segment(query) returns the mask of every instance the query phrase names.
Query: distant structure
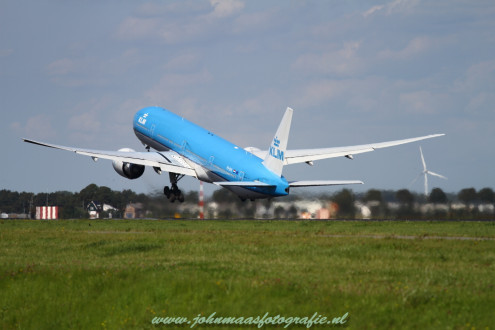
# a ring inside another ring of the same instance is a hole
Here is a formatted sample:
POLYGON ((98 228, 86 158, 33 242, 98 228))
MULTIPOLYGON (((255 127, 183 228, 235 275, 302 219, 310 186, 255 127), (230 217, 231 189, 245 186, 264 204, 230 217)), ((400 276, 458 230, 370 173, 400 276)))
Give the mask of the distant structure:
POLYGON ((318 219, 330 219, 330 212, 328 208, 322 208, 318 210, 317 210, 315 218, 318 219))
POLYGON ((420 153, 423 166, 423 171, 411 182, 410 186, 416 182, 421 175, 424 175, 424 192, 425 196, 428 196, 428 175, 439 177, 443 179, 447 179, 445 176, 438 174, 427 169, 422 150, 421 146, 418 148, 420 149, 420 153))
POLYGON ((36 209, 36 219, 41 220, 51 220, 58 219, 58 213, 59 209, 58 206, 37 206, 36 209))
POLYGON ((100 217, 100 213, 101 213, 103 209, 101 204, 97 202, 93 201, 89 202, 86 208, 89 214, 89 218, 92 219, 97 219, 100 217))
POLYGON ((108 218, 112 219, 113 215, 112 211, 113 212, 117 211, 117 209, 112 206, 108 204, 102 204, 98 202, 92 201, 87 205, 87 207, 86 208, 89 214, 91 220, 92 219, 99 219, 102 212, 106 212, 108 214, 108 218))
POLYGON ((143 204, 141 203, 131 203, 126 206, 124 214, 124 218, 129 219, 141 218, 143 214, 143 204))
POLYGON ((113 214, 117 212, 118 210, 114 207, 108 204, 103 204, 103 211, 106 212, 107 212, 108 216, 109 219, 113 218, 113 214))
POLYGON ((25 213, 12 213, 8 214, 3 212, 1 213, 0 214, 0 218, 3 219, 29 219, 30 217, 30 215, 25 213))
POLYGON ((200 185, 199 200, 199 217, 202 221, 204 218, 204 194, 203 181, 200 181, 200 185))

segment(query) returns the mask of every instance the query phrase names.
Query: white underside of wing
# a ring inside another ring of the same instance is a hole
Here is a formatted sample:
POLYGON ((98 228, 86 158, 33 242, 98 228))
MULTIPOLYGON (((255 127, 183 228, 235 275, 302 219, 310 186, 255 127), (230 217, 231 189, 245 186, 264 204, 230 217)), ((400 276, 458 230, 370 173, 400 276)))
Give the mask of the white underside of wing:
POLYGON ((331 158, 350 156, 357 154, 374 151, 375 149, 370 147, 362 146, 355 147, 326 148, 318 149, 313 149, 291 150, 287 150, 285 158, 285 163, 288 165, 293 164, 313 161, 331 158))
POLYGON ((134 152, 112 151, 107 151, 76 148, 63 146, 41 142, 27 139, 22 139, 26 142, 52 148, 74 152, 82 155, 89 156, 96 160, 100 158, 115 161, 119 161, 159 168, 163 171, 176 173, 196 177, 196 173, 179 154, 173 151, 157 152, 134 152))
MULTIPOLYGON (((284 164, 286 165, 313 161, 331 158, 350 156, 362 153, 374 151, 374 150, 384 148, 405 144, 427 139, 443 136, 445 134, 435 134, 431 135, 413 138, 377 143, 366 144, 362 145, 342 147, 307 149, 287 150, 285 153, 285 157, 284 164)), ((263 159, 268 151, 252 150, 253 154, 262 159, 263 159)))
POLYGON ((295 181, 289 182, 290 187, 302 187, 321 186, 325 186, 342 185, 359 184, 363 184, 363 182, 358 180, 312 180, 308 181, 295 181))
POLYGON ((248 187, 274 187, 274 185, 271 185, 263 182, 255 181, 222 181, 220 182, 213 182, 213 184, 221 186, 229 186, 248 187))

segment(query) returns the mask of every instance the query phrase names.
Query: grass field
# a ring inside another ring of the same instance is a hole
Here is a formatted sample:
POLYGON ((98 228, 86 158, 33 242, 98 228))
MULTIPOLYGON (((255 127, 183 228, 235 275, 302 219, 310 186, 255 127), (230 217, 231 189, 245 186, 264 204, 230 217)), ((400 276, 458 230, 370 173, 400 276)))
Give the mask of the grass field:
MULTIPOLYGON (((192 319, 199 314, 207 317, 215 311, 217 316, 250 317, 279 314, 284 317, 311 316, 316 312, 331 319, 349 313, 344 326, 350 329, 418 328, 441 329, 495 329, 495 222, 425 222, 281 221, 132 221, 116 220, 33 221, 5 221, 0 222, 0 326, 5 329, 48 329, 71 328, 93 329, 148 328, 173 328, 150 323, 155 317, 180 316, 192 319)), ((281 328, 285 325, 268 325, 263 328, 281 328)), ((222 330, 240 326, 219 326, 222 330)), ((212 330, 216 326, 203 326, 212 330)))

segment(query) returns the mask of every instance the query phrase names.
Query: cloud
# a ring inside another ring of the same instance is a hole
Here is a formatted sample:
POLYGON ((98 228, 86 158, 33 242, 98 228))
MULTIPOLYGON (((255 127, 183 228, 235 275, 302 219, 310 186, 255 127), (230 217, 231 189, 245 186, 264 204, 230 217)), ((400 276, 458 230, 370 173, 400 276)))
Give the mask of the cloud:
POLYGON ((297 98, 295 107, 306 109, 313 108, 318 109, 331 108, 334 115, 342 115, 349 116, 349 113, 357 113, 361 114, 370 113, 377 116, 381 114, 388 115, 395 107, 392 103, 396 92, 391 85, 391 81, 381 77, 373 76, 365 77, 344 79, 327 79, 313 80, 309 83, 305 83, 301 88, 297 98))
POLYGON ((117 31, 117 35, 120 39, 129 40, 145 39, 149 39, 160 37, 160 32, 163 28, 163 22, 158 18, 129 17, 121 23, 117 31))
POLYGON ((229 115, 233 116, 237 118, 239 113, 245 114, 254 118, 260 117, 270 117, 272 113, 278 114, 281 111, 285 110, 284 106, 289 106, 288 101, 279 91, 272 89, 262 90, 258 95, 251 96, 246 99, 241 101, 229 115))
POLYGON ((210 0, 210 3, 213 8, 213 12, 209 15, 221 18, 230 16, 239 12, 244 8, 244 3, 238 0, 210 0))
POLYGON ((75 64, 74 60, 73 60, 66 58, 62 58, 64 59, 60 59, 53 62, 48 65, 48 73, 51 75, 65 75, 70 73, 73 72, 76 67, 75 64))
POLYGON ((425 114, 430 113, 433 111, 430 100, 432 96, 431 92, 425 91, 418 91, 416 92, 404 93, 400 94, 399 98, 402 106, 406 111, 410 112, 421 113, 425 114))
POLYGON ((159 41, 169 44, 174 44, 184 42, 189 42, 208 35, 214 30, 219 34, 232 33, 229 29, 222 28, 220 23, 227 18, 234 17, 241 12, 244 7, 244 3, 238 0, 211 0, 209 9, 205 12, 203 5, 199 5, 195 2, 184 2, 183 4, 165 5, 165 7, 153 5, 146 5, 141 7, 137 14, 126 18, 119 26, 116 33, 118 39, 132 41, 138 40, 159 41), (185 8, 196 8, 195 10, 185 10, 185 8), (145 13, 145 18, 141 15, 145 13), (156 9, 155 13, 152 9, 156 9))
MULTIPOLYGON (((165 104, 168 106, 178 102, 186 96, 189 93, 191 88, 195 86, 200 86, 209 82, 214 78, 209 71, 205 69, 198 72, 188 73, 167 73, 163 75, 159 82, 145 92, 143 96, 149 100, 149 104, 161 105, 165 104)), ((190 99, 190 96, 186 97, 190 99)))
POLYGON ((274 24, 278 24, 276 19, 274 9, 269 11, 263 11, 251 13, 244 13, 238 16, 235 20, 233 24, 233 32, 238 33, 250 32, 255 31, 263 30, 268 28, 274 24))
POLYGON ((432 40, 427 37, 416 37, 411 40, 403 49, 398 51, 393 51, 388 49, 378 53, 378 57, 382 59, 389 60, 387 59, 399 60, 408 59, 419 54, 426 52, 433 44, 432 40))
POLYGON ((156 2, 147 2, 138 7, 135 11, 136 15, 142 17, 157 17, 167 15, 171 15, 176 16, 181 15, 191 15, 205 12, 210 11, 211 5, 206 2, 202 1, 190 0, 181 0, 183 1, 170 2, 172 1, 156 2))
MULTIPOLYGON (((68 114, 65 118, 66 122, 62 125, 66 130, 65 135, 72 141, 83 142, 87 143, 92 142, 100 142, 105 139, 110 140, 114 139, 118 133, 111 129, 110 126, 116 123, 120 123, 119 118, 112 117, 113 111, 119 108, 121 101, 113 97, 107 95, 105 96, 95 97, 88 100, 84 100, 75 104, 70 108, 66 109, 65 113, 68 114)), ((125 117, 127 123, 131 117, 125 117)), ((122 116, 128 115, 123 113, 122 116)))
POLYGON ((101 122, 100 122, 99 118, 94 111, 90 111, 92 112, 87 112, 78 114, 69 119, 68 128, 72 131, 77 131, 87 133, 94 133, 99 131, 101 126, 101 122))
POLYGON ((321 105, 328 102, 333 99, 337 98, 347 91, 349 85, 349 81, 333 80, 322 80, 318 81, 315 81, 309 84, 301 91, 301 95, 298 101, 298 107, 305 108, 321 105))
POLYGON ((302 55, 293 63, 292 68, 304 72, 324 74, 334 74, 347 76, 352 75, 360 71, 364 68, 364 61, 359 57, 358 52, 361 45, 360 41, 346 42, 341 49, 331 51, 320 54, 306 54, 302 55))
POLYGON ((100 86, 109 84, 115 76, 119 76, 126 73, 130 69, 138 65, 143 61, 140 51, 136 48, 132 48, 123 51, 122 53, 108 58, 96 57, 61 58, 54 61, 47 65, 46 70, 52 81, 57 84, 68 87, 76 87, 92 85, 100 86))
POLYGON ((199 57, 197 54, 189 53, 185 53, 187 54, 182 54, 171 59, 165 64, 163 68, 166 70, 171 71, 175 71, 182 70, 189 71, 193 68, 196 68, 198 63, 199 63, 199 57))
POLYGON ((172 2, 165 2, 161 3, 149 2, 145 3, 137 8, 136 15, 143 17, 175 16, 192 16, 196 15, 203 16, 209 15, 209 16, 221 18, 233 15, 241 11, 244 7, 244 3, 239 0, 210 0, 209 2, 201 1, 194 1, 182 0, 184 1, 172 2))
POLYGON ((472 65, 467 69, 465 74, 465 78, 456 82, 456 86, 458 91, 469 90, 467 91, 472 91, 490 89, 494 87, 495 81, 495 60, 490 60, 486 61, 482 61, 472 65))
POLYGON ((413 8, 419 4, 419 0, 395 0, 384 5, 377 5, 372 7, 366 11, 361 14, 365 18, 381 12, 386 15, 391 15, 397 13, 410 13, 413 8))
POLYGON ((377 5, 372 7, 361 15, 363 15, 365 17, 367 17, 381 10, 386 6, 384 5, 377 5))
POLYGON ((487 60, 472 65, 467 69, 463 79, 456 81, 455 84, 454 91, 466 95, 467 100, 466 111, 474 114, 479 113, 491 114, 495 113, 495 97, 493 94, 493 86, 495 86, 495 60, 487 60))
POLYGON ((118 96, 102 95, 87 100, 83 100, 64 110, 64 114, 58 117, 63 120, 57 126, 66 140, 65 145, 86 146, 97 149, 118 148, 134 143, 136 141, 132 133, 132 119, 135 113, 146 105, 142 98, 134 99, 130 97, 122 95, 118 96))
POLYGON ((471 97, 467 106, 466 107, 467 112, 476 113, 484 112, 487 114, 491 114, 495 113, 495 94, 488 92, 481 92, 471 97))
POLYGON ((54 61, 47 66, 47 72, 53 82, 59 85, 69 87, 77 87, 89 85, 96 85, 101 86, 108 80, 106 76, 101 74, 108 68, 95 58, 79 58, 75 59, 67 58, 63 58, 54 61))
POLYGON ((407 92, 400 93, 399 98, 400 106, 402 110, 408 113, 430 115, 439 113, 444 112, 450 108, 450 96, 445 93, 434 93, 430 91, 424 90, 419 90, 421 91, 407 92))
POLYGON ((0 49, 0 58, 5 57, 7 57, 14 53, 14 50, 12 49, 0 49))
POLYGON ((15 122, 10 125, 11 129, 12 129, 23 136, 27 138, 44 139, 50 139, 56 136, 56 133, 52 126, 52 120, 47 116, 42 114, 34 116, 28 118, 25 124, 22 124, 18 122, 15 122))

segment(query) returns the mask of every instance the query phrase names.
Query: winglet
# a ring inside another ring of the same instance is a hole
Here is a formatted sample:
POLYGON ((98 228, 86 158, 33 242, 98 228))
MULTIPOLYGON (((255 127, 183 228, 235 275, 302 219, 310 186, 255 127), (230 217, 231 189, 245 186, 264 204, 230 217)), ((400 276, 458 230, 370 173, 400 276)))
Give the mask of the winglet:
POLYGON ((269 150, 264 159, 263 164, 267 169, 280 176, 282 175, 282 171, 285 159, 285 153, 287 149, 288 140, 293 111, 294 110, 289 107, 288 106, 276 133, 269 148, 269 150))

